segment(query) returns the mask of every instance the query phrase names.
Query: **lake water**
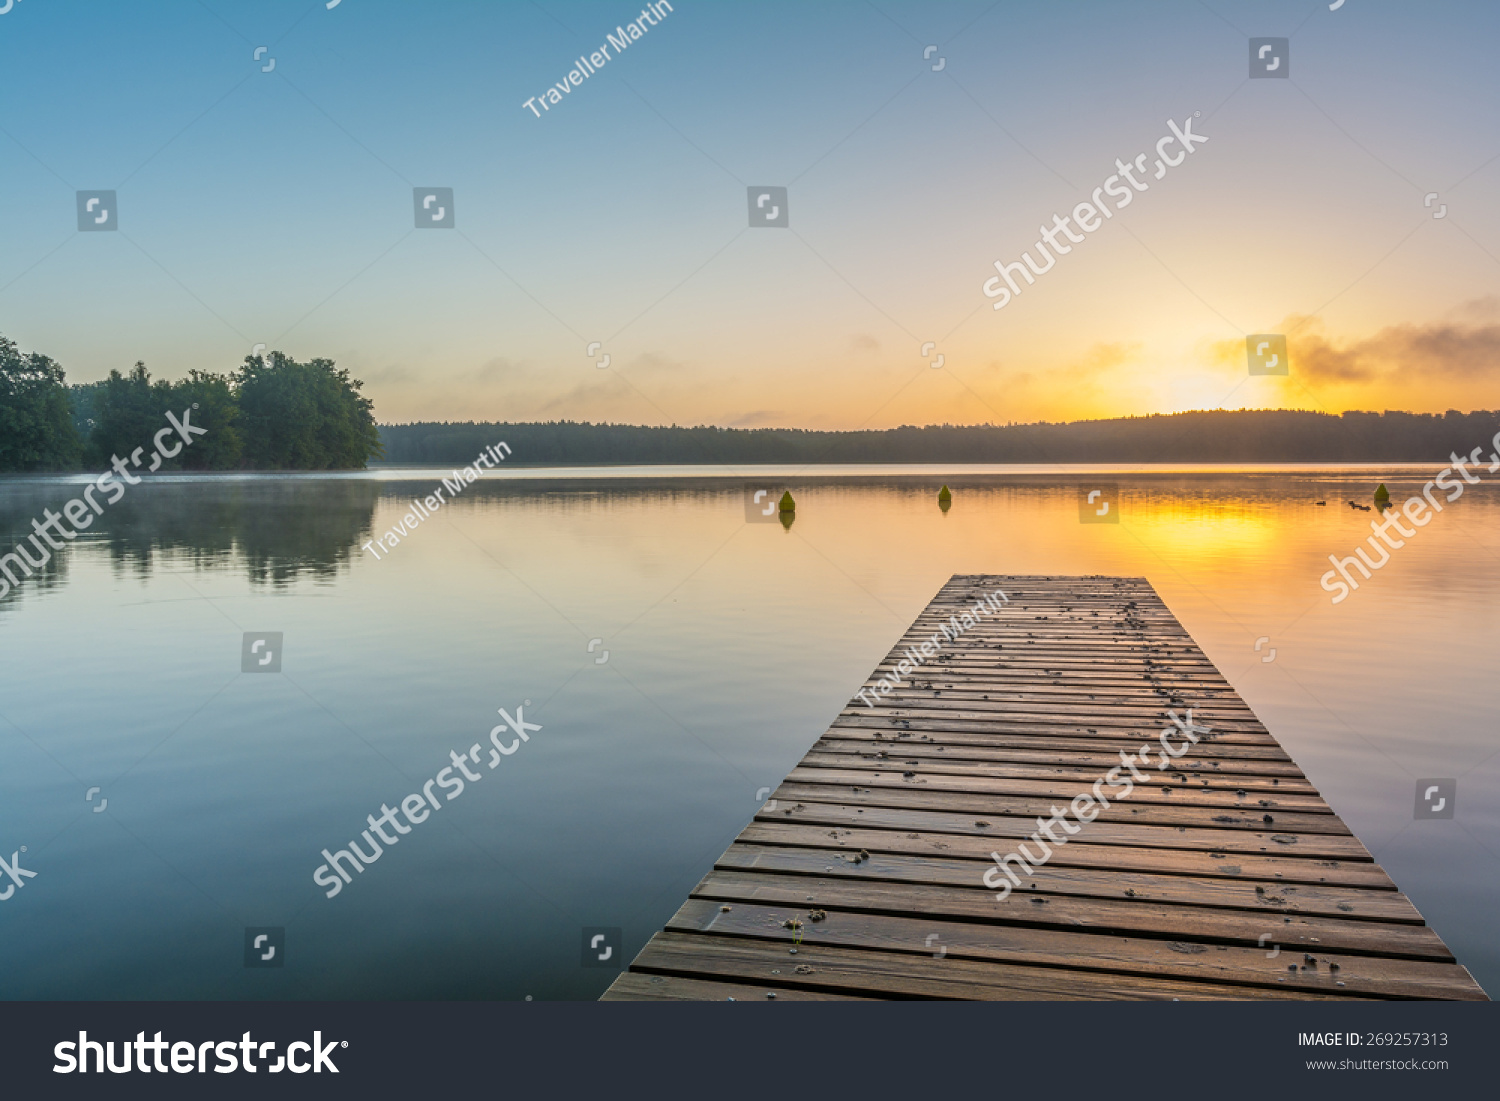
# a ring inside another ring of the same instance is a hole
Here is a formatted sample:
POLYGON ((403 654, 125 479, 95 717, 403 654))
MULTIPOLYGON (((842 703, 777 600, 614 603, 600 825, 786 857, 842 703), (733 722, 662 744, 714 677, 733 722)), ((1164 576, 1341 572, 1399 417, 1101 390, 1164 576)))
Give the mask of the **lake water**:
MULTIPOLYGON (((583 927, 622 928, 626 961, 662 924, 952 573, 1143 575, 1479 981, 1500 992, 1500 944, 1492 930, 1500 892, 1500 569, 1500 499, 1488 483, 1472 486, 1339 606, 1318 586, 1330 553, 1350 556, 1376 514, 1352 511, 1383 480, 1399 502, 1436 471, 1412 468, 843 468, 737 471, 685 468, 546 471, 506 468, 471 486, 378 560, 361 547, 439 485, 440 471, 385 469, 349 476, 155 477, 131 493, 0 604, 0 855, 37 874, 0 905, 0 995, 7 998, 446 999, 595 998, 616 972, 580 966, 583 927), (329 899, 313 873, 378 818, 478 744, 472 780, 329 899), (791 483, 798 505, 794 524, 747 522, 744 485, 791 483), (1414 820, 1415 782, 1429 777, 1457 779, 1456 818, 1414 820), (1080 485, 1117 483, 1120 524, 1080 523, 1080 485), (247 930, 267 932, 284 966, 246 967, 247 930), (246 634, 278 632, 250 660, 279 660, 280 672, 241 672, 246 634), (542 728, 518 745, 499 709, 542 728), (946 514, 935 500, 945 480, 955 493, 946 514)), ((81 489, 82 478, 0 479, 0 550, 81 489)))

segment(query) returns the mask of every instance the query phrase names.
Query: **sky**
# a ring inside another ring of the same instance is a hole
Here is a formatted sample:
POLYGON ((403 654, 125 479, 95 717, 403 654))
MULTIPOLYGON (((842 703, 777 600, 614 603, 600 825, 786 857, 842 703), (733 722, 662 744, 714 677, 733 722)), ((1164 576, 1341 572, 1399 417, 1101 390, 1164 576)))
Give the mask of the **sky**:
POLYGON ((1158 2, 680 2, 588 78, 567 73, 643 9, 624 0, 399 3, 394 0, 162 0, 148 4, 12 0, 0 21, 0 334, 54 358, 80 383, 143 360, 158 378, 233 369, 260 344, 300 359, 330 358, 363 380, 379 420, 568 420, 825 428, 1082 419, 1212 408, 1500 409, 1500 97, 1500 5, 1484 2, 1162 0, 1158 2), (1142 152, 1147 186, 997 311, 985 285, 1051 226, 1142 152), (1152 166, 1169 119, 1207 139, 1156 180, 1152 166), (114 190, 116 231, 79 232, 78 191, 114 190), (1287 375, 1249 374, 1247 336, 1285 335, 1287 375), (417 229, 416 189, 452 188, 452 228, 417 229), (1284 73, 1251 80, 1251 38, 1287 38, 1284 73), (751 189, 786 188, 786 226, 751 226, 751 189), (538 118, 524 103, 561 81, 570 90, 538 118))

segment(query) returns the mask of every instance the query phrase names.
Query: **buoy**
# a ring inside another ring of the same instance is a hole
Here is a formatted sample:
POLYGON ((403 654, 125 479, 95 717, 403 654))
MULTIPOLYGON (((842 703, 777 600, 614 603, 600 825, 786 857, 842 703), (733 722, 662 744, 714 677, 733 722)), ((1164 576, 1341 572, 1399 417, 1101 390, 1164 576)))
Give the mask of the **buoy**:
POLYGON ((948 486, 945 483, 940 490, 938 497, 939 502, 946 502, 951 501, 952 495, 948 486))
POLYGON ((795 511, 795 503, 789 491, 785 491, 779 503, 779 511, 782 513, 791 513, 795 511))
POLYGON ((1389 507, 1390 495, 1386 486, 1382 482, 1376 489, 1373 498, 1376 504, 1382 508, 1389 507))

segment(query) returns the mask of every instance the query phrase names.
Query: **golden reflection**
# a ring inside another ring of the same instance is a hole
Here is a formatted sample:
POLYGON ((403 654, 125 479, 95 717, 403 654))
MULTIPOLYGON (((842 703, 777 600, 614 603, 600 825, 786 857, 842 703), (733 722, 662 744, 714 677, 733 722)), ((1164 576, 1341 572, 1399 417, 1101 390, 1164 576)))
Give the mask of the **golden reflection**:
POLYGON ((1292 528, 1300 525, 1295 513, 1289 513, 1285 507, 1275 509, 1251 505, 1241 500, 1170 497, 1155 494, 1138 496, 1127 494, 1122 507, 1122 520, 1153 550, 1188 556, 1242 555, 1259 560, 1276 545, 1287 542, 1292 528))

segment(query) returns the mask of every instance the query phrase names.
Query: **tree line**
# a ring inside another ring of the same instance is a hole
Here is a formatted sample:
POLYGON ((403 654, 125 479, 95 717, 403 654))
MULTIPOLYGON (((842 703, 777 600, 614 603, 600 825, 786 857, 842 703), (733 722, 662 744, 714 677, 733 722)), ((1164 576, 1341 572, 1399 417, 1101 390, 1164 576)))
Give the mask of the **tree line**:
POLYGON ((192 408, 192 423, 208 433, 161 468, 188 470, 316 470, 363 469, 369 459, 382 453, 371 401, 360 394, 361 382, 326 358, 300 363, 279 352, 247 357, 237 371, 227 374, 196 370, 180 381, 153 380, 141 361, 125 374, 115 369, 101 382, 69 385, 62 367, 41 352, 24 353, 11 341, 0 335, 0 472, 39 472, 106 469, 115 454, 124 457, 146 445, 165 422, 165 414, 192 408))
POLYGON ((512 447, 514 463, 530 465, 845 463, 982 463, 1387 462, 1448 462, 1451 452, 1467 453, 1483 444, 1487 459, 1500 418, 1497 410, 1437 414, 1354 412, 1336 414, 1289 410, 1220 410, 1062 423, 906 426, 884 430, 826 431, 769 428, 661 427, 562 421, 539 423, 417 423, 379 427, 387 462, 449 464, 468 460, 486 445, 502 438, 512 447))
POLYGON ((247 357, 237 371, 226 374, 195 370, 179 381, 153 380, 144 363, 95 383, 68 385, 62 367, 41 352, 24 353, 0 335, 0 472, 103 470, 114 455, 128 456, 160 430, 166 411, 192 408, 192 422, 209 433, 163 468, 195 470, 361 470, 372 457, 399 463, 463 463, 497 440, 507 441, 518 465, 850 463, 919 463, 1448 462, 1450 454, 1488 445, 1500 423, 1500 411, 1424 414, 1391 411, 1332 414, 1293 410, 1219 410, 1061 423, 905 426, 882 430, 837 431, 629 425, 566 421, 513 423, 431 422, 377 426, 361 382, 326 358, 300 363, 279 352, 247 357))

